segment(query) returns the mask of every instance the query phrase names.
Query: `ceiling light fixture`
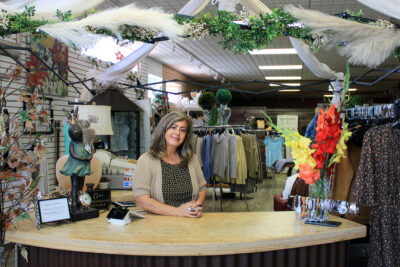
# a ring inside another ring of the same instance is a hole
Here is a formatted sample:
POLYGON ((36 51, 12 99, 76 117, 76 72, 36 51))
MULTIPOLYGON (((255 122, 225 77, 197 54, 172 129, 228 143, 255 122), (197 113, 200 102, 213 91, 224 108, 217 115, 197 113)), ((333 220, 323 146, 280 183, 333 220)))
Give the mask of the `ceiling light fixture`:
POLYGON ((281 49, 269 49, 253 50, 249 50, 249 53, 253 55, 271 55, 288 54, 297 54, 297 51, 293 48, 283 48, 281 49))
POLYGON ((301 90, 299 89, 281 89, 283 90, 279 90, 279 92, 298 92, 301 90))
MULTIPOLYGON (((348 91, 357 91, 357 88, 349 88, 348 91)), ((333 91, 333 89, 331 88, 329 88, 329 91, 333 91)))
POLYGON ((265 76, 265 79, 268 80, 301 80, 301 76, 265 76))
POLYGON ((261 66, 257 66, 262 70, 289 70, 298 69, 302 69, 303 66, 301 65, 265 65, 261 66))
POLYGON ((325 97, 333 97, 333 95, 331 94, 327 95, 322 95, 325 97))
POLYGON ((218 79, 218 73, 215 73, 214 78, 213 76, 214 80, 216 80, 218 79))
POLYGON ((274 87, 283 86, 299 86, 302 84, 298 83, 284 83, 280 84, 270 83, 269 85, 274 87))
POLYGON ((221 82, 223 85, 225 82, 225 77, 222 77, 221 82))

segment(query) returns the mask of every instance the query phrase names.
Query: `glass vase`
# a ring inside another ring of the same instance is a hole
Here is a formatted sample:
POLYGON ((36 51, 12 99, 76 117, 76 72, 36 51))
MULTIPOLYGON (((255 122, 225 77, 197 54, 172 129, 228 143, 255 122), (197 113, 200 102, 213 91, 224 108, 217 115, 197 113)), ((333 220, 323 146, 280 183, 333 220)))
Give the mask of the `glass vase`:
POLYGON ((315 183, 310 185, 310 200, 308 201, 312 201, 312 205, 308 205, 313 207, 309 210, 309 212, 307 218, 307 219, 315 221, 327 221, 329 216, 329 212, 326 210, 322 210, 318 207, 320 207, 320 201, 323 200, 328 199, 330 194, 330 188, 329 184, 330 184, 326 176, 322 175, 320 179, 316 180, 315 183))
POLYGON ((220 125, 228 125, 228 122, 231 116, 231 109, 226 105, 220 104, 220 107, 218 109, 218 119, 220 123, 220 125))
POLYGON ((204 125, 208 125, 209 120, 210 116, 210 111, 208 110, 203 110, 204 125))

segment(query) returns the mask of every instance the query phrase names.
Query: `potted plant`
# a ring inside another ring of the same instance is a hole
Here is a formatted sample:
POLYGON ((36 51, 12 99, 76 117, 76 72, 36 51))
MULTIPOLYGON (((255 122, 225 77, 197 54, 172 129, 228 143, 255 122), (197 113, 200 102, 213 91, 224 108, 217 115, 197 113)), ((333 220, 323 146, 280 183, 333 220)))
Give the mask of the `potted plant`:
POLYGON ((220 89, 217 91, 216 98, 220 106, 218 109, 218 118, 220 122, 221 125, 227 125, 231 115, 231 109, 227 106, 230 102, 232 98, 232 95, 230 91, 226 89, 220 89))
POLYGON ((41 108, 43 101, 37 92, 28 92, 24 90, 14 89, 10 89, 10 85, 22 74, 22 68, 7 69, 9 80, 6 85, 0 87, 0 197, 0 263, 3 263, 3 253, 6 231, 13 225, 15 221, 28 218, 31 219, 30 214, 36 201, 36 197, 39 191, 37 187, 40 178, 39 171, 39 167, 45 148, 42 142, 42 136, 30 134, 35 131, 36 123, 49 124, 49 114, 41 108), (25 103, 15 112, 10 114, 7 110, 7 98, 16 91, 20 91, 17 101, 25 103))
POLYGON ((217 117, 216 101, 216 97, 213 92, 202 92, 198 99, 198 103, 201 108, 203 109, 204 117, 206 124, 211 126, 213 125, 217 125, 218 122, 217 117))

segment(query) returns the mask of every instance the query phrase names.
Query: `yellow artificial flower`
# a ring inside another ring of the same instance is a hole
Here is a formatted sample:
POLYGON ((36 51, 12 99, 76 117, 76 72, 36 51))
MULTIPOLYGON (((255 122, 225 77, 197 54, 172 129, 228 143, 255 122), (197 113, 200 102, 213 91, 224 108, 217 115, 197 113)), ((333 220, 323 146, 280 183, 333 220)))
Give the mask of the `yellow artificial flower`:
POLYGON ((315 149, 311 149, 310 146, 311 140, 290 129, 288 129, 284 132, 283 136, 286 140, 285 145, 292 148, 292 154, 293 160, 295 164, 295 168, 298 169, 301 164, 306 164, 310 166, 314 169, 316 165, 315 159, 312 157, 312 153, 314 153, 315 149))
POLYGON ((346 142, 348 141, 352 134, 348 129, 348 124, 346 124, 341 134, 341 136, 336 146, 336 152, 333 161, 335 163, 339 163, 341 159, 346 157, 345 154, 346 148, 347 150, 346 142))

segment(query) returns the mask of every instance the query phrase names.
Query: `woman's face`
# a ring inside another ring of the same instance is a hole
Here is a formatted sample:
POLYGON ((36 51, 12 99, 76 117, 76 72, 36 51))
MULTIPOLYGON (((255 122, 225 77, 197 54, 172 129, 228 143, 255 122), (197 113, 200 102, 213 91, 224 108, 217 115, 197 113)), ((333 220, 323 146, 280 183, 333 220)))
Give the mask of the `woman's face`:
POLYGON ((186 136, 187 126, 187 121, 185 120, 181 120, 183 121, 178 121, 176 122, 166 131, 165 136, 166 146, 169 148, 173 148, 177 149, 184 141, 186 136))

